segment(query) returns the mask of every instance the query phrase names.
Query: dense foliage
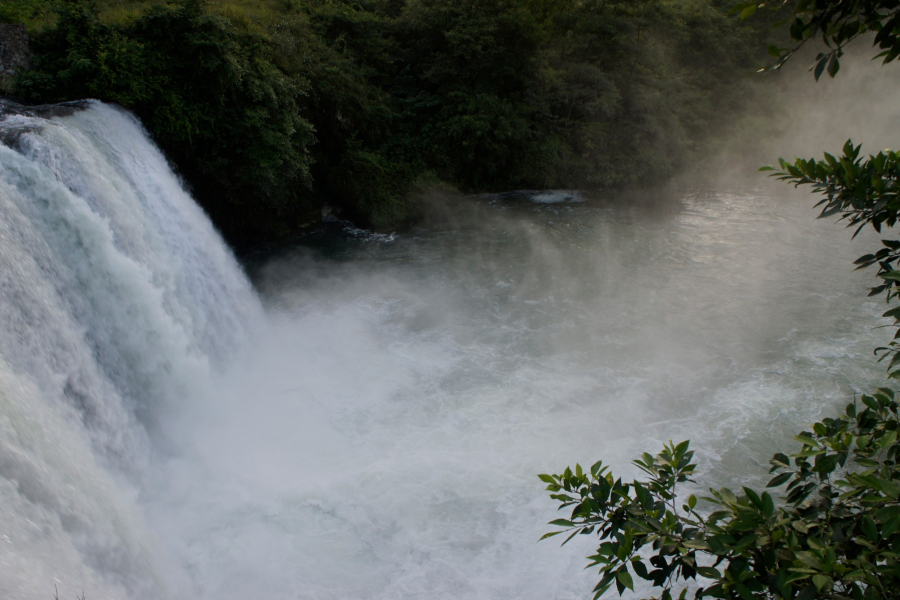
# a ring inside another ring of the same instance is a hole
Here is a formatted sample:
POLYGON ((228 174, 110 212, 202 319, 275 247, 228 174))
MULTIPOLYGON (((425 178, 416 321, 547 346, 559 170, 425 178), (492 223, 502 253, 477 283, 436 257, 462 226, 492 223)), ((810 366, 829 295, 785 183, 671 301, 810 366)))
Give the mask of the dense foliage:
MULTIPOLYGON (((714 490, 701 506, 693 495, 680 504, 675 485, 688 481, 695 468, 687 443, 667 446, 659 456, 644 455, 636 464, 650 479, 623 484, 598 463, 588 471, 566 469, 561 475, 541 475, 552 495, 571 516, 551 522, 574 534, 598 534, 601 543, 590 565, 601 568, 595 599, 615 584, 620 594, 635 587, 632 572, 655 588, 663 599, 687 595, 690 579, 697 598, 869 599, 900 598, 900 457, 898 404, 891 388, 879 388, 874 394, 862 396, 835 419, 827 418, 795 437, 803 447, 791 457, 780 453, 773 456, 769 488, 787 487, 779 504, 771 494, 744 487, 740 495, 726 489, 714 490)), ((889 150, 864 158, 860 147, 848 140, 840 157, 826 153, 823 160, 781 160, 777 178, 799 185, 810 185, 821 196, 821 217, 838 216, 858 232, 869 224, 880 233, 894 227, 900 215, 900 154, 889 150)), ((801 0, 794 5, 791 36, 798 45, 791 49, 771 48, 779 66, 806 40, 821 36, 830 49, 818 56, 814 76, 837 73, 844 44, 868 31, 886 63, 900 55, 900 39, 894 32, 900 20, 897 0, 801 0)), ((855 261, 860 269, 878 264, 879 284, 870 290, 870 295, 884 294, 890 306, 900 295, 900 239, 885 239, 880 249, 855 261)), ((900 308, 891 306, 883 316, 893 318, 897 332, 889 346, 875 350, 887 362, 890 378, 900 378, 900 308)), ((736 7, 746 19, 765 3, 745 1, 736 7)))
POLYGON ((469 192, 529 187, 595 187, 664 181, 695 156, 709 130, 736 111, 749 85, 744 78, 761 59, 756 52, 770 36, 766 22, 740 24, 725 0, 240 0, 205 5, 199 0, 178 0, 165 4, 144 0, 12 0, 0 12, 0 20, 28 22, 38 55, 34 69, 20 76, 8 91, 29 102, 53 102, 90 96, 117 103, 135 111, 193 188, 199 200, 228 235, 272 235, 315 217, 323 203, 335 204, 353 218, 379 228, 393 227, 414 216, 407 191, 424 182, 442 180, 469 192))
POLYGON ((215 220, 230 231, 237 228, 230 218, 252 219, 292 213, 310 182, 308 146, 313 142, 312 126, 301 117, 297 100, 303 90, 302 80, 285 75, 271 63, 272 50, 258 35, 238 32, 223 19, 206 13, 199 2, 188 0, 184 3, 154 7, 138 18, 121 25, 105 24, 85 3, 60 4, 57 25, 36 39, 36 66, 17 79, 17 92, 27 98, 49 102, 88 97, 114 102, 134 110, 198 194, 215 220))

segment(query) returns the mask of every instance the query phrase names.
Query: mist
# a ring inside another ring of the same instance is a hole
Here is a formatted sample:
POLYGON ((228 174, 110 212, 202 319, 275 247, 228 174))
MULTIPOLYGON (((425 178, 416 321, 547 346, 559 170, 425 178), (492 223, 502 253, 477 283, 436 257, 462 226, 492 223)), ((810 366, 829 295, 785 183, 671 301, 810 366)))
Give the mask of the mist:
POLYGON ((766 104, 737 120, 704 185, 686 184, 634 192, 526 192, 466 197, 444 192, 420 198, 423 221, 416 228, 389 235, 369 233, 334 219, 292 245, 247 263, 269 317, 256 342, 195 406, 193 414, 176 418, 168 427, 191 440, 177 460, 161 465, 160 479, 179 481, 177 501, 162 493, 148 504, 153 525, 186 569, 192 597, 226 599, 261 593, 272 598, 585 598, 594 581, 582 568, 592 543, 577 539, 561 550, 554 541, 535 542, 556 515, 536 475, 602 459, 622 475, 635 474, 629 460, 670 440, 691 439, 701 465, 697 488, 764 484, 768 457, 789 446, 792 435, 884 377, 870 353, 888 334, 878 328, 881 305, 864 297, 870 274, 853 272, 851 262, 877 241, 866 231, 853 243, 845 230, 814 218, 813 199, 755 172, 780 156, 814 156, 825 150, 838 151, 848 137, 871 151, 890 146, 900 112, 891 100, 900 78, 852 52, 835 80, 814 81, 801 55, 774 78, 766 104))
POLYGON ((897 148, 897 133, 900 129, 900 108, 894 100, 900 87, 900 70, 895 63, 883 65, 880 59, 872 59, 877 53, 869 38, 861 38, 848 45, 838 73, 833 79, 824 73, 817 82, 812 72, 817 54, 825 48, 814 41, 809 42, 778 71, 761 72, 751 76, 755 81, 745 106, 720 129, 711 135, 707 144, 708 150, 697 163, 688 168, 686 178, 692 185, 704 180, 717 187, 738 180, 753 184, 761 179, 756 169, 765 165, 777 165, 778 158, 822 158, 823 151, 838 155, 848 139, 862 146, 862 155, 875 154, 884 148, 897 148))
POLYGON ((863 298, 867 277, 848 268, 857 251, 840 229, 812 218, 808 206, 756 191, 683 194, 676 209, 656 211, 649 202, 628 207, 575 193, 430 198, 423 226, 391 237, 362 232, 336 220, 302 244, 257 261, 250 273, 269 317, 255 339, 204 394, 164 426, 180 443, 176 457, 160 464, 146 504, 150 521, 172 561, 185 566, 183 597, 231 599, 259 593, 269 598, 584 598, 593 584, 582 568, 590 541, 575 541, 561 550, 554 541, 536 543, 556 513, 536 475, 602 459, 623 474, 634 473, 628 461, 670 439, 693 439, 702 467, 699 487, 761 483, 767 458, 806 424, 847 401, 854 391, 883 377, 868 355, 884 333, 871 330, 880 306, 863 298))
POLYGON ((455 598, 585 598, 595 581, 583 568, 591 540, 575 540, 561 550, 554 541, 536 542, 556 513, 536 475, 602 459, 621 475, 635 475, 629 460, 670 440, 691 439, 701 465, 697 488, 764 484, 770 454, 790 447, 793 434, 846 403, 854 394, 884 380, 870 353, 888 334, 876 328, 882 307, 864 296, 871 274, 852 272, 852 261, 877 241, 868 231, 852 242, 846 230, 815 218, 814 199, 755 172, 779 156, 806 156, 840 148, 848 137, 872 150, 891 144, 889 132, 899 113, 889 100, 898 81, 889 70, 850 55, 836 80, 815 82, 798 56, 778 77, 764 113, 738 122, 711 183, 627 192, 528 192, 475 196, 439 192, 420 198, 421 224, 393 234, 374 234, 332 218, 294 244, 254 258, 246 264, 267 313, 266 326, 209 391, 165 426, 181 443, 177 458, 157 466, 161 492, 148 500, 149 518, 175 563, 187 566, 178 596, 227 600, 260 593, 270 598, 336 599, 455 598), (162 482, 176 481, 174 496, 162 482))
POLYGON ((691 439, 700 465, 697 488, 764 484, 768 456, 791 447, 791 435, 885 378, 870 354, 890 334, 878 326, 882 305, 864 295, 872 274, 853 272, 851 262, 878 241, 870 231, 851 241, 847 231, 815 216, 811 199, 755 173, 757 156, 814 155, 852 138, 867 150, 890 144, 892 79, 869 62, 847 60, 835 82, 781 73, 771 109, 736 124, 724 162, 751 179, 708 165, 718 183, 634 192, 525 191, 475 196, 439 192, 420 198, 421 224, 393 233, 372 233, 333 217, 287 245, 236 262, 135 118, 99 102, 57 119, 20 115, 4 122, 0 185, 3 335, 0 339, 0 491, 9 543, 0 544, 0 593, 13 600, 39 600, 58 584, 61 597, 84 590, 88 598, 199 600, 501 599, 585 599, 595 575, 582 569, 592 540, 537 542, 557 514, 536 475, 602 459, 623 477, 635 472, 629 460, 670 440, 691 439))

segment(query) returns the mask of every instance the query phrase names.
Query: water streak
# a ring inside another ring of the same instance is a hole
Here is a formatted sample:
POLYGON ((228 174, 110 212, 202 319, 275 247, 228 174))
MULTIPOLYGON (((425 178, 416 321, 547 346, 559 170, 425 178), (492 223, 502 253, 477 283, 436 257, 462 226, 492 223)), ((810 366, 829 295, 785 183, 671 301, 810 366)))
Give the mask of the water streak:
POLYGON ((0 559, 0 596, 13 600, 47 598, 55 583, 67 592, 84 589, 104 598, 151 598, 166 593, 136 501, 137 486, 153 453, 149 437, 163 435, 154 424, 161 410, 174 410, 208 381, 224 354, 240 346, 259 307, 247 280, 201 210, 194 203, 137 120, 120 110, 94 102, 59 119, 7 112, 0 127, 0 265, 0 503, 5 511, 0 559))

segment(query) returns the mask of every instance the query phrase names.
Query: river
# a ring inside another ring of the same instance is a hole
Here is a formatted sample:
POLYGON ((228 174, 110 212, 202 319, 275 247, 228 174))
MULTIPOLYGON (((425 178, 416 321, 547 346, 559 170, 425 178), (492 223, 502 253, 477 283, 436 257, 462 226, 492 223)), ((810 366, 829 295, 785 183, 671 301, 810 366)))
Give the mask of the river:
POLYGON ((883 305, 865 295, 874 274, 853 272, 851 261, 878 243, 868 232, 851 242, 849 230, 815 217, 811 198, 759 177, 712 188, 597 195, 562 190, 464 197, 440 193, 423 201, 423 223, 392 235, 367 232, 334 218, 289 244, 236 260, 131 115, 95 102, 62 114, 8 114, 0 124, 0 405, 0 597, 33 600, 84 593, 87 599, 264 600, 439 599, 587 599, 594 575, 583 570, 591 540, 537 542, 557 513, 536 475, 602 459, 624 475, 634 475, 628 461, 671 440, 691 439, 700 465, 696 487, 765 483, 768 456, 792 447, 791 435, 851 400, 853 393, 884 382, 884 372, 871 355, 889 332, 875 329, 883 305))

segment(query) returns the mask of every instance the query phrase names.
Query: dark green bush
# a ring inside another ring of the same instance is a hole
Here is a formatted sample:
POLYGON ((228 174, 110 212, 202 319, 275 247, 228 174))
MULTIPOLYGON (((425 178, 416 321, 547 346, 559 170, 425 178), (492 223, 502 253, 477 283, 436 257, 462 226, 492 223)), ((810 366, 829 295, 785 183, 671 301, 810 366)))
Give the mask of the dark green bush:
POLYGON ((228 234, 269 232, 290 226, 314 208, 308 200, 311 182, 309 146, 314 142, 312 125, 301 116, 298 104, 307 84, 300 78, 287 76, 271 62, 272 44, 258 35, 239 32, 222 18, 208 14, 199 1, 187 0, 154 7, 137 19, 121 24, 104 24, 89 3, 75 2, 60 5, 57 27, 37 36, 34 43, 37 54, 35 69, 18 77, 16 92, 31 102, 52 102, 88 97, 116 103, 134 110, 195 191, 199 201, 228 234))

